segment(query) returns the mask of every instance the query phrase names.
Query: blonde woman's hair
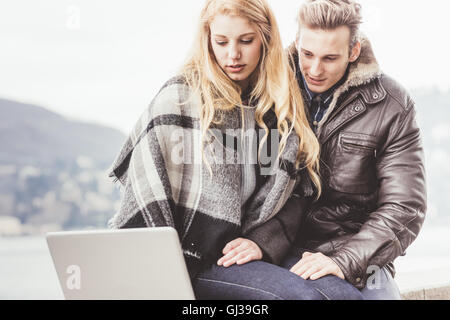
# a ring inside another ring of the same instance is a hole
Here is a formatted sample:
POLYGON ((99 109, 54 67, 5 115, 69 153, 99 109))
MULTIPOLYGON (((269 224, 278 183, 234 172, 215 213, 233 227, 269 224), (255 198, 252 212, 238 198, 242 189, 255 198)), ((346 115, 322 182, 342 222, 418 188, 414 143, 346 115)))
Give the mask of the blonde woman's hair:
POLYGON ((354 1, 350 0, 306 0, 301 6, 298 15, 298 24, 299 22, 297 37, 298 38, 300 34, 302 25, 312 29, 333 30, 341 26, 347 26, 350 30, 350 50, 357 43, 359 34, 359 29, 362 22, 361 5, 354 1))
POLYGON ((262 41, 262 50, 259 64, 251 76, 250 81, 250 101, 256 102, 255 119, 258 125, 265 130, 265 135, 260 144, 260 151, 269 134, 269 130, 263 119, 264 115, 274 107, 274 111, 277 117, 277 128, 281 138, 279 144, 278 159, 285 148, 289 134, 294 130, 298 136, 300 141, 296 164, 298 170, 301 165, 306 168, 320 195, 319 162, 319 144, 309 125, 305 112, 301 93, 283 47, 278 27, 273 13, 265 0, 207 0, 202 12, 198 32, 191 55, 182 69, 182 74, 201 102, 200 117, 202 135, 204 139, 212 123, 219 123, 218 116, 222 111, 232 110, 237 107, 241 107, 243 117, 243 105, 240 86, 231 80, 216 62, 211 43, 210 24, 217 15, 221 14, 239 16, 248 19, 256 28, 262 41))

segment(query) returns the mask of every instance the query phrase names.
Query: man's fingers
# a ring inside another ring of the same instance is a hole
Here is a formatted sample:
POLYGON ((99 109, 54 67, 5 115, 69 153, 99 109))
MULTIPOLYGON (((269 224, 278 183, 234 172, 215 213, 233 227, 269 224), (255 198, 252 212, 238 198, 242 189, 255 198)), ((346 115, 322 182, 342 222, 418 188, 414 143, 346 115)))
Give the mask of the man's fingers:
POLYGON ((294 274, 300 275, 302 274, 312 266, 312 264, 308 262, 306 262, 302 260, 300 260, 291 270, 291 272, 296 273, 294 274))
POLYGON ((307 270, 300 274, 300 278, 301 277, 306 280, 309 279, 312 274, 316 273, 322 269, 318 266, 310 266, 307 270))
POLYGON ((301 261, 304 263, 316 263, 320 258, 317 254, 313 254, 308 252, 305 252, 302 256, 301 261))
POLYGON ((302 259, 295 265, 290 269, 290 271, 300 276, 306 280, 307 279, 313 274, 317 272, 321 269, 323 265, 320 262, 319 257, 317 254, 313 254, 308 252, 306 252, 302 255, 302 259))
POLYGON ((296 270, 300 268, 302 264, 302 260, 299 260, 295 265, 291 267, 290 271, 295 273, 296 270))
POLYGON ((336 264, 335 262, 328 257, 320 253, 313 254, 308 252, 306 252, 302 255, 302 259, 289 270, 305 279, 316 280, 326 275, 331 274, 343 279, 345 279, 341 270, 336 264))
POLYGON ((311 281, 312 280, 316 280, 327 275, 332 274, 331 269, 327 268, 322 268, 322 269, 315 273, 310 276, 311 281))

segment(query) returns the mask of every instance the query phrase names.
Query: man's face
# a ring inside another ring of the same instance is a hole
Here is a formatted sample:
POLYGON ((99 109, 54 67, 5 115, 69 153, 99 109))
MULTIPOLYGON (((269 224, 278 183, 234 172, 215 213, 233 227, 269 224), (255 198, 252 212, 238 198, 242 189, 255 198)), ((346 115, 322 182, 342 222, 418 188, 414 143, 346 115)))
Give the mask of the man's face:
POLYGON ((360 49, 360 44, 355 45, 350 54, 349 50, 350 38, 350 29, 344 25, 333 30, 311 29, 302 25, 300 32, 300 36, 296 44, 299 55, 299 64, 302 73, 310 90, 316 93, 322 93, 326 91, 339 81, 345 74, 348 64, 354 61, 359 57, 360 49))

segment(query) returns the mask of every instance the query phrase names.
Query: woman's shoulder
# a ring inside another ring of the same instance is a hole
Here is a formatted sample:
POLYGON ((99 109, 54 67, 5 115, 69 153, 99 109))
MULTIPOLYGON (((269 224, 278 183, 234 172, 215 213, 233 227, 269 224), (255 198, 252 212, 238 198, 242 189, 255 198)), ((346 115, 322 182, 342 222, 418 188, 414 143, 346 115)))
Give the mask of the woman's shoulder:
POLYGON ((196 115, 195 111, 197 103, 192 91, 186 80, 183 76, 175 76, 164 83, 151 103, 149 109, 153 117, 160 115, 171 114, 192 116, 196 115))
POLYGON ((178 92, 178 90, 190 90, 188 83, 185 77, 181 75, 176 75, 171 78, 164 83, 160 89, 158 93, 158 95, 166 91, 173 91, 176 95, 178 92))
POLYGON ((166 87, 175 86, 184 86, 189 87, 188 84, 188 83, 185 77, 181 75, 177 75, 175 76, 174 76, 167 81, 165 83, 162 87, 161 90, 165 89, 166 87))

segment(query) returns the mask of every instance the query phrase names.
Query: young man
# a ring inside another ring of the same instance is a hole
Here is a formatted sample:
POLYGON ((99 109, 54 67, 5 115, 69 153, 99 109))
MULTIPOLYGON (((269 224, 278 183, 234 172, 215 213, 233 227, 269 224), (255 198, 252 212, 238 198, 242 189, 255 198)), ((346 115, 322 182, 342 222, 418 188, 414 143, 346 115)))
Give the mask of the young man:
MULTIPOLYGON (((303 222, 294 245, 296 256, 285 261, 283 265, 305 279, 313 280, 334 276, 344 279, 358 288, 366 299, 400 299, 399 291, 393 279, 395 273, 393 263, 398 256, 404 255, 407 248, 416 238, 424 220, 426 209, 424 158, 419 129, 415 120, 414 102, 400 85, 381 71, 368 40, 358 34, 361 22, 360 5, 350 0, 307 0, 299 11, 299 28, 296 42, 290 49, 293 63, 297 68, 297 78, 309 113, 311 125, 315 132, 321 145, 321 175, 323 186, 322 196, 304 214, 303 222)), ((263 228, 250 237, 269 257, 276 256, 276 246, 284 249, 289 241, 289 221, 297 219, 295 213, 299 214, 300 198, 292 197, 276 219, 265 224, 268 229, 280 228, 286 234, 285 241, 265 238, 263 228)), ((320 290, 322 284, 327 282, 315 281, 320 290)))

